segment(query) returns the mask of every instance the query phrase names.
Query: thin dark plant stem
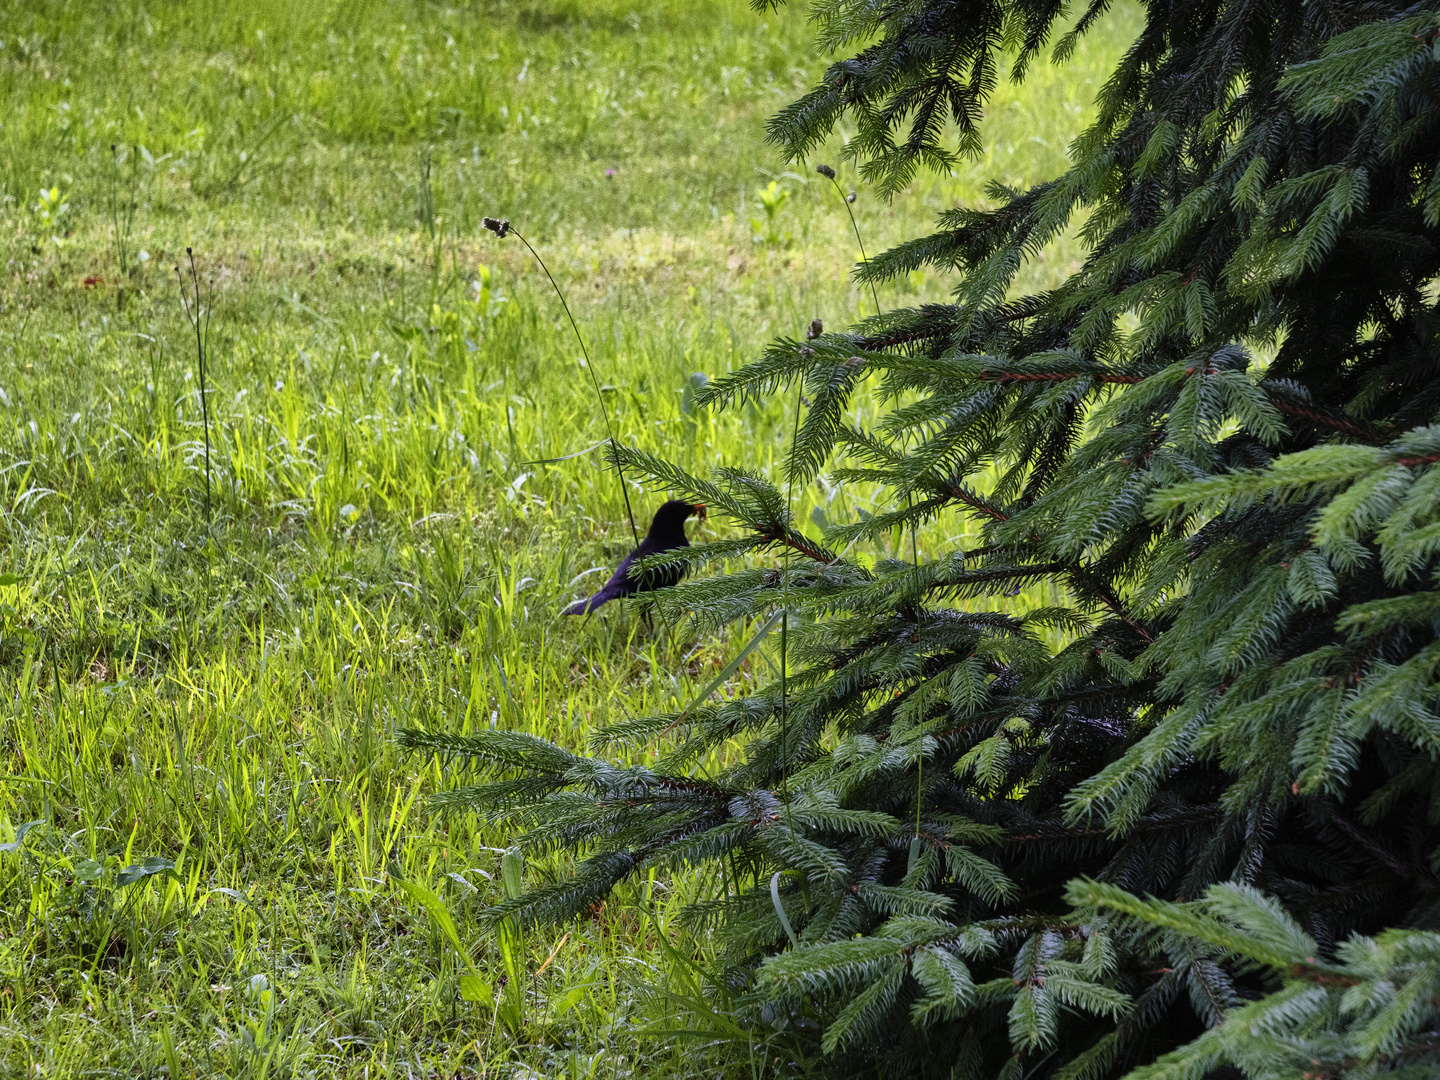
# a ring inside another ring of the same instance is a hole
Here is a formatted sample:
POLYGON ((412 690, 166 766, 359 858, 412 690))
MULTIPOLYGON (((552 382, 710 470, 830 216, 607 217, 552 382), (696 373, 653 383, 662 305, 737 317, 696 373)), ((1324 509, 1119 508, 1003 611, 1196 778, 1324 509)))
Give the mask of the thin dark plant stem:
MULTIPOLYGON (((858 225, 854 216, 850 201, 838 183, 837 179, 832 174, 828 178, 839 194, 850 218, 853 230, 856 236, 863 262, 868 262, 868 256, 865 251, 858 225)), ((869 285, 877 316, 882 314, 874 284, 870 281, 869 285)))
POLYGON ((629 498, 618 448, 609 414, 588 349, 563 293, 544 261, 526 238, 511 224, 509 228, 525 245, 542 269, 561 303, 581 348, 586 362, 586 370, 590 377, 605 424, 613 462, 619 479, 622 494, 635 545, 639 546, 638 531, 629 498))
MULTIPOLYGON (((205 453, 205 499, 207 528, 213 528, 210 430, 208 412, 207 371, 208 334, 210 319, 210 308, 205 308, 202 319, 201 296, 196 265, 192 249, 187 247, 186 251, 190 265, 194 295, 192 311, 188 302, 183 281, 177 267, 177 275, 180 279, 182 304, 195 332, 197 344, 197 361, 205 453)), ((213 282, 209 293, 213 301, 213 282)))
POLYGON ((121 275, 125 275, 127 258, 125 239, 123 235, 120 220, 119 191, 119 174, 120 168, 117 147, 111 144, 111 164, 110 207, 112 228, 115 235, 117 254, 121 275))
POLYGON ((135 194, 138 155, 133 147, 127 157, 130 166, 128 187, 123 203, 121 197, 121 176, 123 165, 117 145, 111 144, 111 181, 110 208, 121 278, 117 283, 117 311, 123 311, 125 285, 130 275, 129 250, 136 207, 135 194))
MULTIPOLYGON (((793 832, 790 803, 788 796, 788 775, 785 770, 786 760, 788 756, 788 666, 787 657, 788 635, 788 599, 785 595, 791 561, 792 549, 787 546, 785 554, 785 574, 782 578, 781 596, 782 604, 782 614, 780 647, 781 657, 781 795, 786 808, 787 826, 793 832)), ((792 450, 798 438, 802 401, 803 379, 798 387, 795 405, 795 418, 792 433, 792 450)), ((793 472, 787 479, 787 518, 793 518, 793 472)))
MULTIPOLYGON (((919 751, 917 755, 917 792, 915 834, 918 840, 921 830, 921 801, 923 794, 923 730, 918 738, 919 751)), ((862 238, 851 205, 850 198, 846 196, 832 172, 828 177, 840 196, 849 216, 859 246, 863 261, 868 262, 868 256, 865 251, 862 238)), ((912 520, 911 524, 912 568, 918 572, 918 550, 916 534, 917 524, 912 520)), ((869 283, 877 317, 882 314, 874 282, 869 283)), ((907 493, 907 510, 913 509, 913 494, 907 493)))
MULTIPOLYGON (((917 738, 918 745, 917 758, 917 793, 915 835, 919 839, 921 826, 921 803, 923 796, 924 751, 924 733, 922 727, 917 738)), ((916 537, 917 523, 912 517, 911 524, 912 558, 912 568, 918 576, 918 550, 916 537)), ((913 495, 907 493, 907 510, 913 510, 913 495)), ((916 634, 918 641, 920 612, 917 608, 916 614, 917 622, 916 634)))

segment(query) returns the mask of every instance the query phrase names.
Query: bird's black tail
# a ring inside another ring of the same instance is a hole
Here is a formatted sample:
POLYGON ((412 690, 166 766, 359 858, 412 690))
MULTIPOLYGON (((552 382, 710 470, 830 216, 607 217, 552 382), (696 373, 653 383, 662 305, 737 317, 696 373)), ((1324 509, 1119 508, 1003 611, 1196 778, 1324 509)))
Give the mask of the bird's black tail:
POLYGON ((590 613, 621 594, 621 589, 609 585, 591 596, 575 603, 562 610, 563 615, 584 615, 590 613))

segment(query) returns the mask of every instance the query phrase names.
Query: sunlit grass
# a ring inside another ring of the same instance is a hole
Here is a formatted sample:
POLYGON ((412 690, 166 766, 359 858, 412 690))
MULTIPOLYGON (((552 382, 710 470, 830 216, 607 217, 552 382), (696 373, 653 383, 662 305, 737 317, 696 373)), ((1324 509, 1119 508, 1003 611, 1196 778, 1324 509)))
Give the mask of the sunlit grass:
MULTIPOLYGON (((636 1027, 696 1027, 642 987, 714 1000, 684 958, 706 955, 677 920, 704 881, 640 881, 575 925, 524 937, 524 1016, 505 1018, 501 948, 470 916, 500 895, 500 836, 472 819, 435 817, 425 800, 457 781, 434 762, 396 753, 395 727, 515 728, 581 748, 594 727, 692 698, 736 654, 744 633, 698 640, 683 627, 649 627, 616 605, 585 621, 555 614, 629 547, 621 496, 596 452, 542 465, 600 442, 606 428, 564 317, 523 249, 479 230, 483 213, 521 222, 568 292, 620 438, 701 471, 721 461, 771 468, 790 423, 780 400, 713 416, 691 409, 692 377, 740 365, 773 333, 800 333, 814 316, 839 327, 870 310, 846 274, 857 253, 847 213, 828 183, 762 145, 761 120, 820 73, 801 9, 757 16, 745 5, 207 3, 11 4, 0 18, 0 82, 9 108, 0 125, 0 674, 0 840, 16 845, 0 857, 0 1072, 33 1075, 441 1075, 688 1076, 719 1071, 724 1049, 674 1038, 636 1039, 636 1027), (189 246, 212 288, 209 514, 195 350, 172 270, 189 246), (454 918, 464 957, 426 907, 399 879, 430 889, 454 918), (792 194, 769 222, 758 195, 773 179, 792 194), (493 1000, 463 998, 473 974, 493 1000)), ((859 193, 854 210, 869 251, 925 229, 935 210, 980 198, 983 179, 1025 183, 1054 175, 1125 29, 1118 20, 1071 64, 996 95, 986 159, 917 184, 890 207, 859 193)), ((797 516, 838 522, 868 506, 869 493, 819 484, 795 495, 797 516)), ((919 274, 880 293, 888 306, 944 297, 944 279, 919 274)), ((1078 256, 1063 244, 1027 272, 1030 285, 1054 281, 1078 256)), ((965 541, 949 520, 919 533, 921 551, 965 541)), ((775 1067, 779 1042, 738 1059, 742 1076, 775 1067)), ((771 670, 759 652, 737 672, 731 692, 771 670)), ((631 489, 645 519, 666 493, 631 489)), ((727 529, 712 517, 697 543, 727 529)))

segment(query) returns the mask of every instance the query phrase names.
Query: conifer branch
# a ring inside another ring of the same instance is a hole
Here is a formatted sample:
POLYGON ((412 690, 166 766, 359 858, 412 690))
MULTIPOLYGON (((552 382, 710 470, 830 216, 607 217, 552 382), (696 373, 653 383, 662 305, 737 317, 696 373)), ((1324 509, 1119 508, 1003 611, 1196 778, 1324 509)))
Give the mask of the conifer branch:
POLYGON ((1372 445, 1381 445, 1388 441, 1387 437, 1366 425, 1333 410, 1324 410, 1291 401, 1272 395, 1271 399, 1276 408, 1280 411, 1318 425, 1339 431, 1372 445))
MULTIPOLYGON (((1440 1071, 1440 934, 1439 866, 1440 626, 1440 367, 1440 12, 1384 1, 1344 12, 1202 0, 1198 7, 1147 3, 1063 174, 1025 189, 991 184, 987 207, 945 211, 932 231, 864 261, 854 277, 868 288, 926 267, 950 276, 953 301, 876 314, 845 330, 779 341, 700 395, 716 407, 790 390, 810 397, 785 463, 786 492, 757 472, 726 466, 704 480, 657 458, 616 446, 628 470, 729 513, 740 534, 714 553, 752 564, 655 594, 649 602, 708 627, 787 615, 781 676, 679 714, 633 718, 596 737, 606 748, 655 742, 660 766, 642 770, 517 737, 412 744, 474 764, 484 782, 440 796, 517 831, 522 846, 581 855, 575 878, 541 886, 506 910, 566 918, 646 867, 724 866, 725 894, 700 896, 692 915, 723 947, 722 965, 752 975, 741 1016, 820 1019, 821 1032, 786 1028, 825 1075, 962 1075, 1034 1080, 1156 1080, 1234 1072, 1255 1078, 1440 1071), (809 539, 793 520, 790 493, 839 453, 831 483, 872 485, 876 511, 809 539), (1026 293, 1026 265, 1067 234, 1086 250, 1054 288, 1026 293), (887 532, 912 529, 909 561, 883 557, 887 532), (724 745, 726 764, 702 783, 686 772, 724 745), (870 378, 882 415, 850 408, 852 395, 870 378)), ((799 158, 846 125, 846 153, 883 195, 979 146, 980 118, 1008 48, 1021 78, 1065 10, 1050 0, 819 0, 814 15, 825 45, 842 52, 817 86, 771 121, 770 136, 799 158)), ((1054 48, 1062 62, 1108 7, 1092 0, 1054 48)))

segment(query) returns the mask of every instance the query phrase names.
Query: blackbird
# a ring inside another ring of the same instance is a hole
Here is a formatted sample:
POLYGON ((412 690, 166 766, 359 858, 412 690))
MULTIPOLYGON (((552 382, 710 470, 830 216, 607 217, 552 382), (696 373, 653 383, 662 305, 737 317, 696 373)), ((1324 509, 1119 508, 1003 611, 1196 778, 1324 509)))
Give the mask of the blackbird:
POLYGON ((657 510, 647 534, 638 547, 629 554, 601 589, 591 596, 567 607, 562 613, 568 615, 588 614, 613 599, 677 584, 686 572, 686 564, 678 561, 633 577, 629 573, 636 561, 657 554, 689 546, 684 527, 686 519, 694 515, 704 522, 706 514, 705 504, 670 499, 657 510))

